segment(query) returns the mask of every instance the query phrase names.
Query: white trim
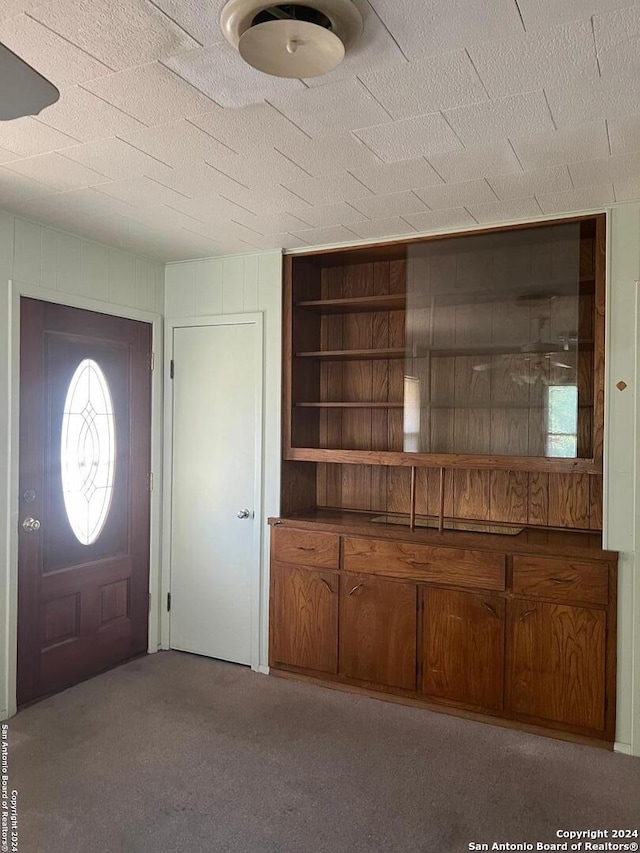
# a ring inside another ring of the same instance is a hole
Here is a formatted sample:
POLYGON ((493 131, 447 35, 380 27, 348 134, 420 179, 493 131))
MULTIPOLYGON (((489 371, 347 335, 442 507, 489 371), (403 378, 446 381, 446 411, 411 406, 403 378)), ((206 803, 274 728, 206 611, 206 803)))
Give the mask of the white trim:
POLYGON ((625 743, 615 742, 614 745, 614 752, 621 754, 629 755, 633 755, 632 749, 630 744, 625 743))
MULTIPOLYGON (((18 531, 19 507, 19 417, 20 337, 20 298, 24 296, 57 304, 150 323, 152 327, 152 345, 157 364, 161 364, 163 328, 160 314, 40 287, 9 279, 8 284, 8 322, 6 331, 8 350, 8 402, 9 439, 7 451, 8 490, 7 497, 7 550, 3 583, 6 591, 6 608, 5 631, 0 635, 1 653, 4 658, 6 677, 0 688, 0 708, 6 709, 6 716, 12 716, 16 711, 18 531)), ((151 654, 159 649, 157 596, 160 586, 160 572, 161 558, 160 547, 162 479, 162 389, 160 371, 155 369, 152 378, 152 414, 151 465, 154 476, 154 488, 151 496, 149 589, 152 599, 148 625, 148 650, 151 654)))
POLYGON ((258 668, 258 672, 261 674, 265 675, 269 675, 270 671, 270 667, 266 665, 261 664, 258 668))
MULTIPOLYGON (((255 325, 257 333, 256 350, 258 355, 255 412, 254 514, 256 522, 253 526, 254 550, 253 579, 251 597, 251 670, 260 671, 261 647, 261 611, 263 603, 261 593, 262 539, 263 446, 264 440, 263 425, 264 375, 264 312, 216 315, 169 319, 165 319, 165 362, 164 366, 165 382, 165 439, 164 462, 166 477, 163 512, 164 529, 163 534, 163 589, 171 590, 171 546, 173 470, 173 387, 170 375, 170 366, 174 350, 174 329, 226 325, 255 325)), ((164 607, 162 623, 163 648, 171 648, 170 637, 170 615, 164 607)))

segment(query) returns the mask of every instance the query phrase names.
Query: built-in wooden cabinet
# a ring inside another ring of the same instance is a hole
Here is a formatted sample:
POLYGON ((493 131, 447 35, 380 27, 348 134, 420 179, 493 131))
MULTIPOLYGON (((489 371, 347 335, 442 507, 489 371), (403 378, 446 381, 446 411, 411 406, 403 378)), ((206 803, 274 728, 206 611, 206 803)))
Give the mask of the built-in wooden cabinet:
POLYGON ((501 710, 503 706, 505 628, 505 600, 497 595, 427 587, 422 592, 422 692, 426 695, 489 709, 501 710))
POLYGON ((417 588, 416 584, 374 577, 362 574, 343 573, 340 582, 340 620, 339 671, 344 677, 386 686, 414 690, 416 685, 416 660, 417 588))
POLYGON ((272 656, 274 663, 331 674, 337 672, 338 630, 338 604, 339 578, 336 573, 281 563, 273 563, 271 571, 272 604, 271 611, 273 645, 272 656))
POLYGON ((508 602, 508 625, 509 653, 507 707, 514 713, 593 730, 603 730, 605 726, 606 676, 606 636, 607 614, 605 610, 565 604, 557 604, 534 599, 517 599, 508 602))
POLYGON ((283 290, 283 373, 281 518, 272 520, 271 664, 276 672, 296 672, 461 713, 479 714, 612 742, 615 724, 616 555, 601 549, 604 406, 605 217, 600 215, 335 250, 312 250, 285 256, 283 290))

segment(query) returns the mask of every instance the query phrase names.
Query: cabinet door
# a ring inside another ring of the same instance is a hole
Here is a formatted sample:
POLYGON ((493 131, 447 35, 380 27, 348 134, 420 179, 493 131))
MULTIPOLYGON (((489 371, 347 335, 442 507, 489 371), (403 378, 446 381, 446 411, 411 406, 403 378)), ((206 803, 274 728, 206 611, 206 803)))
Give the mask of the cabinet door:
POLYGON ((508 606, 508 707, 512 712, 596 730, 604 729, 605 681, 605 651, 606 613, 602 610, 558 604, 543 603, 532 599, 513 599, 508 606))
POLYGON ((341 578, 340 605, 340 673, 347 677, 410 690, 415 690, 416 684, 417 584, 384 580, 366 575, 345 574, 341 578))
POLYGON ((423 593, 423 668, 421 689, 424 694, 492 709, 503 709, 505 601, 497 596, 442 589, 424 588, 423 593))
POLYGON ((271 642, 273 664, 283 664, 323 672, 336 674, 337 669, 338 609, 338 577, 336 573, 296 567, 276 563, 271 566, 272 578, 271 642))

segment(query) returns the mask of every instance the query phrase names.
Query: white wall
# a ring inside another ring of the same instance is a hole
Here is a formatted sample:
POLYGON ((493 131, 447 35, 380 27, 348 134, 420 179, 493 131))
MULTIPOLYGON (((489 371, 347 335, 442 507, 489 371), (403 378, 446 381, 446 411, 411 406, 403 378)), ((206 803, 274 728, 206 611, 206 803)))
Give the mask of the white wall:
MULTIPOLYGON (((0 652, 0 720, 15 712, 15 609, 16 605, 15 534, 18 520, 13 501, 15 488, 12 472, 16 470, 15 420, 12 416, 11 401, 16 395, 17 364, 12 363, 16 341, 14 324, 15 312, 12 296, 21 291, 38 298, 69 303, 110 313, 122 313, 147 321, 162 314, 164 307, 164 265, 151 260, 104 246, 61 231, 41 226, 0 211, 0 401, 0 487, 0 652)), ((155 458, 159 459, 160 419, 155 436, 155 458)), ((157 541, 152 544, 152 552, 159 563, 159 532, 157 541)))
POLYGON ((640 755, 640 560, 637 552, 640 532, 640 455, 637 448, 639 427, 638 369, 640 361, 640 204, 628 204, 609 210, 608 229, 607 346, 606 369, 604 528, 604 546, 619 552, 617 746, 620 750, 640 755), (622 392, 615 387, 621 380, 628 386, 622 392))
POLYGON ((281 403, 281 361, 282 259, 280 251, 261 254, 170 264, 166 266, 165 287, 165 316, 170 320, 211 315, 264 312, 264 346, 263 465, 261 577, 260 660, 261 668, 267 667, 268 658, 268 591, 269 533, 266 521, 267 517, 279 514, 281 435, 280 421, 281 403))

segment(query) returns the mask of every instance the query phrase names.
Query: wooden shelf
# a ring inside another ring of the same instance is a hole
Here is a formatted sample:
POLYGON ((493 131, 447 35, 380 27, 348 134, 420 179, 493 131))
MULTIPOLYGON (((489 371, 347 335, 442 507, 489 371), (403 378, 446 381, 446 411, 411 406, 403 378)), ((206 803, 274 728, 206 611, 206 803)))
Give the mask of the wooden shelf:
POLYGON ((555 343, 549 341, 549 346, 538 350, 526 351, 514 345, 484 345, 469 347, 420 347, 416 355, 412 355, 407 350, 407 358, 420 358, 428 356, 435 357, 460 357, 513 355, 518 356, 543 356, 547 354, 568 356, 579 351, 581 352, 593 350, 593 341, 581 341, 579 347, 573 345, 567 350, 555 343))
POLYGON ((302 408, 352 408, 375 409, 404 408, 404 402, 371 402, 367 401, 351 402, 335 402, 310 402, 296 403, 295 406, 302 408))
POLYGON ((406 354, 406 348, 389 348, 385 349, 362 349, 342 350, 320 351, 300 352, 296 353, 296 357, 302 358, 337 361, 360 360, 384 360, 405 358, 406 354))
POLYGON ((384 295, 349 298, 302 301, 296 303, 296 307, 315 311, 321 313, 349 313, 368 312, 391 311, 404 310, 406 306, 406 294, 401 294, 384 295))

